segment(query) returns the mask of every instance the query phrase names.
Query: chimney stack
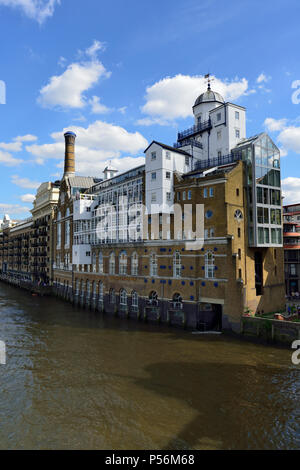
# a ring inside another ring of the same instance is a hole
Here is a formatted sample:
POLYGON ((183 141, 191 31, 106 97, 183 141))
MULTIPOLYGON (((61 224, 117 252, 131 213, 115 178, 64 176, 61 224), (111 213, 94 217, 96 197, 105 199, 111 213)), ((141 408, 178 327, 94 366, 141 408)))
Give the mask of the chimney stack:
POLYGON ((65 156, 64 173, 64 177, 69 176, 75 176, 75 144, 76 134, 72 132, 69 131, 64 134, 65 140, 65 156))

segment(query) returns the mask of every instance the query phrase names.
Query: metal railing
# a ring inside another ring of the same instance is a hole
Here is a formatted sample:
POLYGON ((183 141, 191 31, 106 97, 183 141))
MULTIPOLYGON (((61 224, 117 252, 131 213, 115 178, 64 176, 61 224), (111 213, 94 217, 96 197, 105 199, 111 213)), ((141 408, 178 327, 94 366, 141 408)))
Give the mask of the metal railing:
POLYGON ((178 141, 184 139, 189 136, 193 135, 199 132, 201 132, 208 129, 212 127, 210 118, 206 121, 204 121, 185 130, 181 132, 178 132, 178 141))
POLYGON ((192 147, 196 147, 202 149, 203 147, 202 143, 197 141, 193 139, 186 139, 182 141, 174 143, 173 147, 178 149, 183 147, 191 145, 192 147))
POLYGON ((233 163, 242 159, 242 158, 241 154, 237 153, 235 154, 230 154, 204 160, 198 160, 194 161, 193 168, 193 170, 197 170, 206 169, 214 167, 228 164, 233 163))

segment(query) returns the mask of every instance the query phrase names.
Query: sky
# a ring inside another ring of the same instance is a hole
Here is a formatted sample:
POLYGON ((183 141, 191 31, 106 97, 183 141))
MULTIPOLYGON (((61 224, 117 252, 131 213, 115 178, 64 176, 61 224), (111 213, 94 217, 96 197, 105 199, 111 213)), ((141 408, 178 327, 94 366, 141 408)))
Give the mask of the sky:
POLYGON ((247 137, 266 130, 281 151, 282 184, 284 204, 300 202, 300 93, 299 30, 300 2, 296 0, 259 1, 221 0, 126 0, 4 0, 0 0, 0 218, 7 212, 14 220, 29 217, 35 192, 41 182, 54 181, 62 177, 64 152, 64 131, 69 130, 76 132, 76 170, 78 174, 103 178, 102 172, 108 161, 121 172, 144 162, 144 150, 153 139, 170 145, 177 141, 177 132, 193 125, 192 104, 206 88, 205 74, 210 73, 214 79, 212 89, 222 94, 225 100, 247 107, 247 137))

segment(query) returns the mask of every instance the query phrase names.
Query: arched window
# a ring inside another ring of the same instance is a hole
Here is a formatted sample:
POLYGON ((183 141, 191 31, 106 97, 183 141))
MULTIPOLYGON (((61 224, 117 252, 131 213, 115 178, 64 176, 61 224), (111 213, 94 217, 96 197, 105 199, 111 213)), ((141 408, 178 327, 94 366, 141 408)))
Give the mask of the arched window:
POLYGON ((102 274, 104 270, 103 269, 103 253, 101 252, 99 252, 98 259, 98 271, 101 275, 102 274))
POLYGON ((135 252, 134 252, 131 257, 131 275, 135 276, 138 275, 138 254, 135 252))
POLYGON ((79 292, 79 282, 78 277, 75 282, 75 292, 78 296, 79 292))
POLYGON ((93 297, 96 297, 96 292, 97 294, 96 289, 97 291, 96 286, 97 286, 96 281, 93 281, 92 284, 92 291, 93 297))
POLYGON ((86 282, 86 294, 89 298, 90 294, 90 282, 88 279, 86 282))
POLYGON ((157 255, 155 253, 151 253, 150 258, 150 276, 157 276, 157 255))
POLYGON ((81 295, 84 295, 84 282, 82 279, 80 282, 80 287, 81 295))
POLYGON ((136 291, 132 291, 131 297, 131 301, 132 307, 138 307, 138 293, 136 291))
POLYGON ((180 278, 181 276, 181 255, 179 251, 176 251, 173 256, 173 276, 176 278, 180 278))
POLYGON ((127 293, 125 289, 121 289, 120 292, 120 305, 127 305, 127 293))
POLYGON ((215 277, 215 273, 214 256, 213 252, 209 251, 205 254, 205 277, 208 278, 213 278, 215 277))
POLYGON ((127 256, 125 251, 122 251, 119 256, 119 274, 121 275, 125 275, 127 272, 127 256))
POLYGON ((99 301, 101 301, 102 303, 103 299, 103 282, 100 281, 99 284, 98 288, 99 290, 99 301))
POLYGON ((182 309, 183 308, 183 304, 182 297, 179 293, 175 293, 173 296, 173 307, 178 309, 182 309))
POLYGON ((158 304, 158 295, 156 291, 151 291, 150 296, 149 294, 149 299, 147 303, 151 305, 157 306, 158 304))
POLYGON ((109 274, 115 274, 115 254, 112 252, 109 257, 109 274))
POLYGON ((57 217, 57 248, 60 248, 61 246, 61 225, 60 221, 61 219, 61 214, 59 210, 57 217))
POLYGON ((114 304, 116 300, 115 293, 115 289, 111 288, 109 294, 109 302, 112 304, 114 304))
POLYGON ((92 254, 92 271, 95 272, 96 272, 96 254, 94 251, 92 254))

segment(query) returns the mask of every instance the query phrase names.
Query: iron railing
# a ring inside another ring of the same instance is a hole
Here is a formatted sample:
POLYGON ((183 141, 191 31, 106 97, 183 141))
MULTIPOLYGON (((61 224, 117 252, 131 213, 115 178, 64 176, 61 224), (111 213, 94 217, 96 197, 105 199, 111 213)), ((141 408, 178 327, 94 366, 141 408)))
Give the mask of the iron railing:
POLYGON ((178 141, 181 140, 185 139, 185 138, 211 128, 212 127, 210 118, 208 120, 201 122, 200 123, 189 128, 183 131, 178 133, 178 141))
POLYGON ((240 153, 231 154, 233 153, 230 154, 221 156, 209 159, 203 160, 198 160, 194 161, 193 168, 193 170, 199 170, 212 168, 212 167, 224 165, 236 162, 237 161, 242 159, 242 157, 240 153))

